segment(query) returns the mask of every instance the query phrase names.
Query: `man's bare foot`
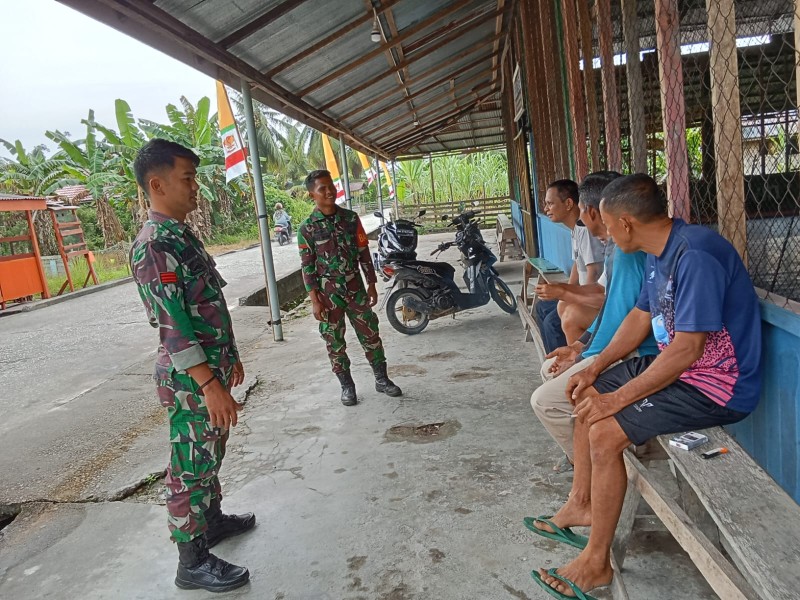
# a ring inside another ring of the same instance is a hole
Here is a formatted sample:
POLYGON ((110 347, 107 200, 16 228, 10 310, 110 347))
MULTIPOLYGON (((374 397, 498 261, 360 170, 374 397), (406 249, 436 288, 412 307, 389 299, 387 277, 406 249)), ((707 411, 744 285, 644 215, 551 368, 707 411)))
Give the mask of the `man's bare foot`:
MULTIPOLYGON (((600 562, 593 557, 588 557, 584 550, 575 560, 555 571, 561 576, 572 581, 580 590, 586 593, 596 588, 610 584, 613 577, 613 571, 609 560, 605 557, 600 562)), ((548 574, 546 569, 540 568, 538 572, 542 581, 554 589, 567 596, 575 597, 575 593, 567 584, 548 574)))
MULTIPOLYGON (((571 496, 558 512, 549 520, 560 528, 579 526, 591 526, 591 505, 587 502, 581 502, 571 496)), ((555 533, 549 525, 540 521, 535 521, 534 525, 537 529, 551 533, 555 533)))

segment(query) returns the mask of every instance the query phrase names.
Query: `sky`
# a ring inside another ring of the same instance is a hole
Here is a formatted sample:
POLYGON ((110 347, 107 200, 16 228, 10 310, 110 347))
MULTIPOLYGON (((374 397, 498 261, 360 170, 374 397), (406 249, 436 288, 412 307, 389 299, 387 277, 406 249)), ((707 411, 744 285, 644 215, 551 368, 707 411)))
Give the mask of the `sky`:
MULTIPOLYGON (((0 0, 2 16, 2 54, 0 65, 0 138, 13 142, 19 138, 27 150, 43 142, 53 153, 57 145, 45 137, 45 131, 58 129, 72 134, 73 138, 80 138, 86 127, 80 122, 87 117, 89 109, 94 109, 96 121, 117 130, 114 101, 120 97, 129 103, 134 117, 167 122, 165 106, 170 103, 178 105, 183 94, 194 104, 204 95, 212 99, 212 112, 216 103, 214 79, 54 0, 0 0)), ((0 156, 10 157, 4 146, 0 150, 0 156)))

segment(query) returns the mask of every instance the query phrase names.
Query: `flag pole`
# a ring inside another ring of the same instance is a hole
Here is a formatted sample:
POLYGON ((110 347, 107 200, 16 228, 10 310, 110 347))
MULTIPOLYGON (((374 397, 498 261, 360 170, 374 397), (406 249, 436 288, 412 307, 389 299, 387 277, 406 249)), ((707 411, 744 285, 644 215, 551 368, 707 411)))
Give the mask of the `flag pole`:
POLYGON ((283 335, 278 291, 275 271, 268 228, 268 217, 265 202, 259 154, 257 145, 251 138, 255 137, 255 125, 252 96, 249 83, 242 78, 242 92, 247 129, 252 135, 248 137, 248 144, 254 182, 256 200, 258 224, 261 237, 262 255, 266 272, 266 280, 273 332, 274 341, 283 341, 283 335))
POLYGON ((352 198, 349 180, 349 172, 346 153, 346 148, 343 134, 340 134, 339 138, 340 148, 340 159, 342 163, 342 179, 345 192, 346 203, 349 210, 352 210, 352 198))

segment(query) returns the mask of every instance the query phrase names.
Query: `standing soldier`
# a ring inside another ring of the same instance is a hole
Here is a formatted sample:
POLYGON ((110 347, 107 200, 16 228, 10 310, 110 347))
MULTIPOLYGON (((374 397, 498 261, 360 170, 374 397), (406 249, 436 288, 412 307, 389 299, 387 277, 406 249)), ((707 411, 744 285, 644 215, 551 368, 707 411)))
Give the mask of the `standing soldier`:
POLYGON ((319 331, 326 344, 333 371, 342 386, 341 401, 346 407, 357 404, 355 385, 350 372, 350 360, 346 353, 345 330, 345 314, 349 318, 374 373, 376 391, 395 397, 402 395, 402 391, 388 378, 385 355, 378 329, 378 319, 371 307, 377 303, 376 276, 370 257, 367 237, 357 213, 336 205, 336 189, 328 170, 315 170, 306 177, 305 185, 317 207, 298 229, 298 238, 304 284, 312 302, 314 316, 320 322, 319 331), (367 279, 368 287, 365 291, 358 264, 367 279))
POLYGON ((237 588, 249 582, 249 570, 228 563, 209 553, 208 549, 228 537, 240 534, 255 527, 255 515, 223 515, 221 511, 221 491, 218 475, 230 427, 237 425, 237 413, 242 407, 230 395, 230 388, 243 382, 244 372, 235 343, 230 316, 221 289, 225 284, 203 246, 185 223, 186 215, 197 208, 196 168, 200 160, 191 150, 167 140, 153 139, 141 148, 134 162, 135 178, 149 198, 151 210, 131 249, 131 269, 151 325, 159 330, 160 341, 155 370, 158 398, 168 411, 171 448, 171 456, 166 478, 168 520, 172 538, 178 545, 179 562, 175 584, 182 589, 202 589, 219 592, 237 588))

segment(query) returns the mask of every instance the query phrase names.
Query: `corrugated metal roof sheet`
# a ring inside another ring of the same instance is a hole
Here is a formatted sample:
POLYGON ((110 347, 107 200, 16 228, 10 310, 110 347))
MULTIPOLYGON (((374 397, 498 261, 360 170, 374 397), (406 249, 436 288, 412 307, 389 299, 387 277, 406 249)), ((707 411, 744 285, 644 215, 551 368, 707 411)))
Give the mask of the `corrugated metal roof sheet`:
MULTIPOLYGON (((125 0, 59 0, 133 36, 238 89, 242 78, 251 82, 254 97, 267 105, 328 134, 344 134, 349 145, 388 157, 419 152, 422 147, 434 152, 470 148, 482 139, 494 141, 484 121, 476 131, 467 116, 481 103, 497 99, 501 83, 496 67, 505 44, 513 0, 339 0, 330 3, 311 0, 237 0, 233 3, 190 0, 159 0, 135 3, 125 0), (375 7, 384 41, 376 44, 370 40, 375 7), (437 135, 459 120, 467 136, 437 135)), ((497 110, 489 116, 499 140, 501 119, 497 110)))

